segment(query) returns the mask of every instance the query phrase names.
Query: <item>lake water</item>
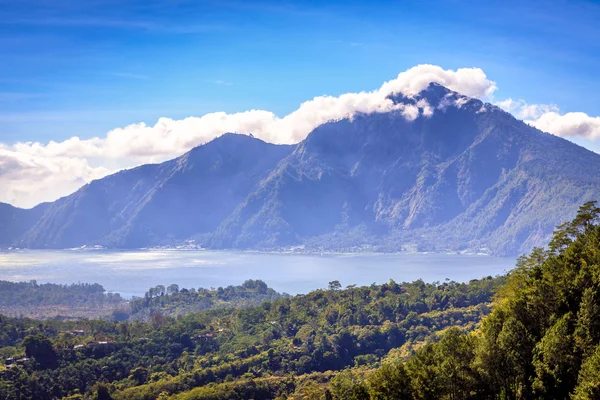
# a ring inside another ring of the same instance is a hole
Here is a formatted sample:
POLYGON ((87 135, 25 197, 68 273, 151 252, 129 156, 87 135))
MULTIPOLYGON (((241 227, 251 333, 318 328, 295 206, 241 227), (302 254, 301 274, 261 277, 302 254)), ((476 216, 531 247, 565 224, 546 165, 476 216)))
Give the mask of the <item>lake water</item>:
POLYGON ((34 279, 39 282, 66 283, 88 282, 101 284, 109 291, 120 293, 124 296, 142 296, 150 287, 175 283, 182 287, 207 288, 240 284, 247 279, 261 279, 276 290, 290 294, 305 293, 318 288, 324 288, 330 280, 339 280, 344 286, 352 284, 363 285, 387 282, 391 278, 398 282, 413 281, 420 278, 427 282, 450 280, 465 281, 490 275, 494 276, 508 272, 515 264, 515 258, 501 258, 478 255, 429 254, 337 254, 317 255, 195 250, 143 250, 129 251, 95 250, 67 250, 57 251, 35 250, 0 251, 0 280, 27 281, 34 279))

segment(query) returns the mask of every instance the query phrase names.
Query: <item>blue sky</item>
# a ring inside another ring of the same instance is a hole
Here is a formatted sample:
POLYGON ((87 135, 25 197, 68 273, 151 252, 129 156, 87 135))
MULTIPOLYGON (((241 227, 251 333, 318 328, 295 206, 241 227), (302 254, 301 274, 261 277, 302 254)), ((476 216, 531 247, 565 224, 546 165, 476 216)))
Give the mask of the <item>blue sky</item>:
MULTIPOLYGON (((365 112, 390 112, 389 94, 423 89, 432 80, 453 90, 494 103, 540 129, 567 138, 600 154, 600 1, 471 1, 449 0, 421 1, 303 1, 73 0, 0 0, 0 201, 27 208, 69 194, 86 183, 125 168, 172 158, 225 132, 252 133, 263 140, 279 143, 297 143, 322 122, 365 112)), ((400 111, 410 120, 426 110, 407 107, 400 111)))
POLYGON ((216 111, 231 112, 263 108, 282 116, 297 108, 300 103, 319 95, 371 90, 416 64, 429 63, 447 68, 480 67, 499 87, 494 98, 521 98, 530 103, 558 104, 562 112, 581 111, 594 116, 600 115, 600 6, 597 2, 569 1, 486 2, 478 1, 333 1, 325 3, 316 1, 270 2, 237 1, 107 0, 0 0, 0 142, 11 144, 18 141, 60 141, 75 135, 84 138, 103 135, 112 128, 143 121, 153 125, 159 117, 181 118, 216 111))

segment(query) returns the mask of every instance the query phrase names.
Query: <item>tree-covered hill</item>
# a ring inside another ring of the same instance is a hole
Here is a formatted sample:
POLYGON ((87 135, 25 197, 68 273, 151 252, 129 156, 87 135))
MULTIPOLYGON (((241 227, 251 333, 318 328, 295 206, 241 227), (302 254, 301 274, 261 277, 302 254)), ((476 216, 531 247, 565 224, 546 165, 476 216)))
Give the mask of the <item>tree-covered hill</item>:
POLYGON ((279 293, 260 280, 248 280, 241 285, 208 289, 202 288, 180 288, 175 283, 167 286, 159 285, 149 289, 144 296, 126 300, 117 293, 106 292, 102 286, 96 283, 92 284, 82 283, 67 285, 48 283, 39 284, 35 281, 21 282, 0 281, 0 314, 43 319, 58 317, 70 319, 91 318, 122 321, 127 320, 149 321, 153 312, 157 312, 166 316, 175 316, 215 308, 241 308, 259 305, 265 301, 275 300, 288 295, 279 293))
POLYGON ((82 283, 67 285, 48 283, 39 284, 35 281, 21 282, 0 281, 0 313, 15 316, 25 316, 44 319, 51 317, 61 316, 69 318, 77 318, 81 317, 96 318, 109 314, 119 308, 126 307, 127 303, 119 294, 107 292, 101 285, 95 284, 82 283))
MULTIPOLYGON (((431 340, 448 327, 457 326, 466 331, 476 328, 482 317, 489 313, 489 301, 504 279, 491 277, 466 283, 452 282, 428 284, 421 281, 400 284, 392 281, 383 285, 340 288, 339 282, 332 282, 329 289, 265 302, 259 306, 238 309, 220 308, 170 318, 155 311, 148 322, 70 321, 49 320, 42 322, 5 318, 1 320, 3 332, 12 332, 4 340, 1 351, 5 358, 14 357, 18 360, 26 356, 29 360, 12 363, 1 376, 0 397, 45 399, 80 395, 92 397, 105 390, 115 399, 148 399, 166 395, 182 395, 191 390, 230 393, 246 389, 242 398, 270 398, 293 393, 297 385, 292 377, 311 382, 315 379, 327 381, 334 372, 349 367, 371 368, 391 353, 395 357, 405 358, 425 340, 431 340), (251 390, 262 391, 260 397, 251 390)), ((259 282, 253 280, 254 290, 266 290, 259 282)))
POLYGON ((66 304, 100 306, 105 302, 112 303, 119 303, 123 301, 119 294, 107 293, 103 287, 97 283, 93 284, 82 283, 67 285, 54 284, 50 283, 39 284, 35 281, 21 282, 0 281, 0 304, 3 306, 29 306, 33 307, 45 305, 62 305, 66 304))
POLYGON ((574 220, 559 227, 547 249, 536 249, 528 256, 522 257, 495 299, 492 312, 475 332, 465 333, 453 328, 443 335, 440 341, 428 344, 420 349, 407 361, 384 366, 371 373, 355 371, 336 377, 328 390, 332 398, 379 399, 559 399, 592 400, 600 397, 600 209, 592 201, 583 206, 574 220))
POLYGON ((197 288, 180 288, 175 283, 168 286, 159 285, 151 289, 141 298, 134 298, 125 313, 121 311, 119 315, 112 315, 118 319, 127 318, 133 320, 147 321, 151 318, 152 314, 157 312, 166 316, 177 316, 213 308, 239 308, 256 306, 266 301, 272 301, 289 295, 279 293, 260 280, 247 280, 242 285, 236 286, 220 287, 215 289, 197 288))

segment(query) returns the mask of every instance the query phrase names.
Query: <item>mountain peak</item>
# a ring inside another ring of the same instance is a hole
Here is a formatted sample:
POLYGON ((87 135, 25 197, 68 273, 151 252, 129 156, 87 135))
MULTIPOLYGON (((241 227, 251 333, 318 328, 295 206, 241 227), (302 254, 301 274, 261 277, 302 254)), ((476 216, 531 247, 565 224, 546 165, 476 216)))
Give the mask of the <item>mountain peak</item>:
POLYGON ((453 93, 457 93, 458 95, 458 92, 453 91, 445 86, 439 83, 435 82, 430 82, 426 89, 424 89, 421 93, 425 92, 430 93, 434 93, 439 96, 442 97, 448 94, 453 93))
POLYGON ((292 147, 287 145, 278 145, 266 142, 249 134, 225 133, 208 142, 195 147, 180 158, 185 159, 199 157, 213 157, 217 154, 228 154, 231 156, 238 156, 247 157, 262 152, 265 148, 272 147, 292 147))
POLYGON ((268 248, 300 244, 317 249, 350 250, 364 248, 393 252, 408 247, 425 251, 484 250, 498 254, 516 254, 546 243, 555 226, 572 218, 580 204, 600 196, 600 157, 558 137, 542 133, 506 113, 497 112, 479 100, 465 96, 433 82, 415 96, 393 95, 392 100, 432 110, 410 120, 401 113, 369 113, 320 125, 299 146, 275 145, 247 135, 226 133, 172 161, 125 171, 102 179, 40 210, 17 210, 0 206, 0 226, 12 227, 0 232, 0 244, 40 247, 74 247, 86 244, 100 244, 116 247, 141 247, 193 239, 209 247, 268 248))
POLYGON ((233 141, 238 140, 243 141, 247 141, 256 140, 261 141, 263 140, 257 138, 252 134, 243 134, 231 132, 227 132, 211 140, 211 142, 226 141, 233 141))
POLYGON ((397 104, 401 103, 404 104, 416 105, 421 100, 426 100, 430 106, 436 108, 440 106, 444 107, 446 102, 447 103, 458 100, 464 103, 473 100, 480 101, 454 91, 436 82, 431 82, 427 87, 414 96, 408 96, 402 93, 395 93, 389 96, 392 101, 397 104))
POLYGON ((243 134, 228 132, 216 137, 209 141, 194 148, 195 149, 205 146, 225 146, 235 144, 246 144, 255 142, 259 142, 266 143, 260 139, 255 137, 251 134, 243 134))
POLYGON ((484 104, 479 100, 462 94, 452 90, 438 83, 431 82, 426 89, 420 92, 417 96, 418 99, 425 99, 431 107, 438 108, 443 108, 449 105, 456 105, 460 106, 472 102, 476 102, 480 106, 484 104))

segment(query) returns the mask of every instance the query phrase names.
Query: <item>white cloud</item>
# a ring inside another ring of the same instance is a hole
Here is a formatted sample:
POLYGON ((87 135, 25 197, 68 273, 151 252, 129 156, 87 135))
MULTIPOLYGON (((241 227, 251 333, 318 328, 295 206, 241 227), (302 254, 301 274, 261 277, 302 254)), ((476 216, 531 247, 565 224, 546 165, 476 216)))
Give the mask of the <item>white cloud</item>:
POLYGON ((511 97, 505 100, 496 102, 495 104, 506 111, 512 113, 519 119, 528 120, 536 119, 542 116, 543 114, 551 112, 556 112, 559 110, 557 106, 552 104, 529 104, 522 99, 514 100, 511 97))
POLYGON ((432 82, 438 83, 467 96, 482 98, 491 97, 497 88, 495 82, 489 80, 480 68, 462 68, 455 71, 432 65, 419 65, 401 73, 394 79, 384 83, 379 89, 369 92, 349 93, 338 96, 319 96, 300 105, 298 109, 281 118, 269 111, 255 110, 231 114, 219 112, 177 120, 162 117, 152 126, 140 123, 114 129, 101 138, 81 139, 76 136, 61 142, 52 141, 46 144, 28 142, 11 145, 0 144, 0 201, 28 208, 42 201, 50 201, 71 192, 86 182, 99 178, 117 170, 151 162, 159 162, 179 155, 226 132, 251 133, 256 137, 272 143, 296 143, 302 140, 316 127, 328 121, 352 117, 356 114, 396 111, 412 121, 420 115, 429 116, 434 112, 424 99, 415 105, 396 104, 388 98, 391 94, 400 93, 408 97, 416 95, 432 82))
POLYGON ((600 117, 593 117, 581 112, 569 112, 561 115, 558 106, 551 104, 529 104, 523 100, 514 100, 510 98, 505 100, 494 103, 506 111, 510 112, 528 124, 548 133, 563 137, 577 137, 594 140, 600 138, 600 117))
POLYGON ((518 118, 526 120, 539 118, 541 116, 548 113, 558 111, 558 107, 555 105, 533 104, 529 105, 526 105, 522 107, 517 115, 518 118))
POLYGON ((486 74, 479 68, 460 68, 455 71, 451 70, 443 70, 441 67, 433 65, 419 65, 399 74, 397 78, 383 84, 380 91, 388 93, 402 93, 406 95, 415 95, 427 87, 432 82, 440 84, 452 90, 460 93, 469 97, 482 98, 490 97, 497 89, 496 83, 487 79, 486 74))
POLYGON ((35 205, 41 201, 55 199, 73 191, 90 181, 107 175, 111 171, 103 167, 91 167, 86 159, 71 157, 41 157, 20 153, 16 151, 0 148, 0 180, 2 201, 27 207, 35 205))
POLYGON ((600 138, 600 117, 592 117, 582 112, 570 112, 562 115, 556 112, 552 111, 543 114, 536 119, 526 122, 535 127, 543 131, 548 132, 563 137, 579 137, 594 140, 600 138))

